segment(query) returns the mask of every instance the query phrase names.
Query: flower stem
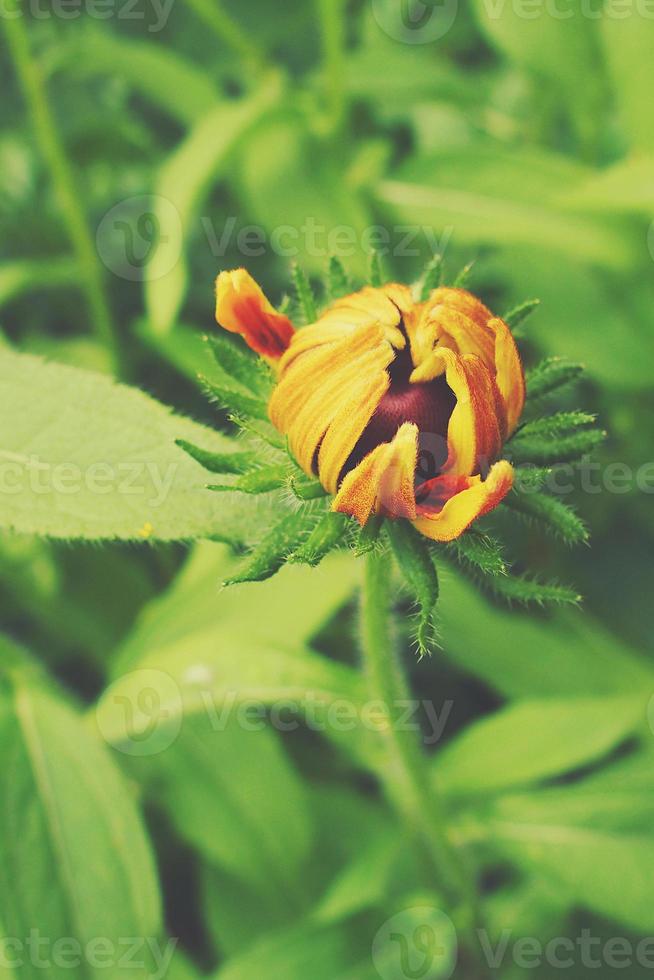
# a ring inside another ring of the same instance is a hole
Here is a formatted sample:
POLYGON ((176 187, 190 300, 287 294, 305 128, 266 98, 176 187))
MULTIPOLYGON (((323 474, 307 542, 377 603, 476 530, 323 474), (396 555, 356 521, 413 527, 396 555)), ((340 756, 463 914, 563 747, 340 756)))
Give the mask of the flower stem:
POLYGON ((9 49, 18 79, 26 101, 36 140, 45 161, 49 168, 60 208, 82 277, 82 284, 94 328, 99 340, 106 345, 116 363, 118 359, 117 341, 112 317, 104 286, 103 276, 73 173, 60 139, 48 100, 45 84, 39 64, 32 56, 25 12, 19 0, 7 0, 8 6, 2 19, 4 24, 9 49))
POLYGON ((380 775, 390 802, 428 853, 441 892, 457 917, 459 926, 468 939, 472 937, 476 916, 476 898, 474 885, 460 857, 448 836, 445 816, 434 788, 427 758, 415 733, 402 723, 411 694, 391 635, 389 610, 391 597, 390 564, 388 555, 374 549, 366 556, 362 614, 362 641, 364 662, 371 700, 383 703, 388 720, 385 736, 387 753, 380 775))

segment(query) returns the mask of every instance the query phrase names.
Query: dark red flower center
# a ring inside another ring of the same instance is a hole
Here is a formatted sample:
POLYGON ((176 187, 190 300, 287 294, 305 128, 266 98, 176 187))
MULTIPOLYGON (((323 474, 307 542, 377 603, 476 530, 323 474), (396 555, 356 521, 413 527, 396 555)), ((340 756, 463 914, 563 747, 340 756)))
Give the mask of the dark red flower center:
POLYGON ((345 464, 341 473, 341 479, 360 462, 370 452, 381 444, 391 441, 403 423, 414 422, 419 430, 419 454, 415 481, 418 485, 438 475, 447 458, 447 432, 449 420, 456 403, 456 398, 443 376, 427 383, 411 383, 409 379, 413 366, 408 348, 400 352, 388 370, 391 378, 390 386, 345 464))

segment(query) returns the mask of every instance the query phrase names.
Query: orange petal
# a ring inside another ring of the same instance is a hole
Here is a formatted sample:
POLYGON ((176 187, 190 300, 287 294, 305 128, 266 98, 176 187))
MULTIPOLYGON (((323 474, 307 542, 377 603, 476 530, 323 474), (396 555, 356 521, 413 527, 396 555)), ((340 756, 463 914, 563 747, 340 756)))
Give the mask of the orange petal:
POLYGON ((470 525, 473 521, 487 513, 498 505, 513 485, 513 467, 505 460, 501 460, 493 465, 485 481, 478 476, 464 479, 452 495, 448 496, 452 489, 452 483, 447 483, 448 477, 437 478, 433 482, 433 498, 434 508, 430 507, 430 501, 418 505, 418 517, 413 522, 415 528, 430 539, 438 541, 450 541, 460 536, 470 525), (444 481, 442 488, 435 486, 440 481, 444 481))
POLYGON ((277 360, 288 347, 294 331, 291 321, 284 315, 276 311, 259 286, 245 269, 237 269, 232 271, 221 272, 216 281, 216 322, 228 331, 241 334, 249 346, 261 355, 277 360))
POLYGON ((414 485, 418 448, 418 430, 414 423, 403 423, 390 443, 381 444, 365 457, 363 461, 347 474, 332 504, 332 510, 351 515, 364 525, 372 513, 381 513, 388 517, 414 519, 416 515, 414 485))
POLYGON ((386 338, 398 349, 402 349, 406 344, 406 340, 399 326, 402 315, 412 308, 412 298, 410 288, 404 285, 391 283, 379 288, 369 286, 338 300, 330 306, 320 318, 318 322, 322 327, 336 327, 346 331, 374 322, 380 324, 384 330, 386 338))
POLYGON ((498 412, 499 399, 495 383, 488 368, 478 356, 470 354, 460 356, 449 349, 438 346, 427 361, 413 371, 410 379, 415 382, 429 381, 445 372, 447 382, 457 399, 448 427, 448 459, 444 470, 451 476, 461 475, 470 476, 487 466, 498 454, 502 445, 502 421, 498 412))

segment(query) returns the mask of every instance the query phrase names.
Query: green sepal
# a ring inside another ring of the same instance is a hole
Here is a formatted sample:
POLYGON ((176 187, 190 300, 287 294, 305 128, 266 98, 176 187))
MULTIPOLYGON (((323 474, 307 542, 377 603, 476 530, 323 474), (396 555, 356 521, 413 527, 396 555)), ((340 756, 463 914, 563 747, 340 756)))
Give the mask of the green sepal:
POLYGON ((221 334, 207 336, 207 343, 222 373, 255 394, 267 398, 273 383, 273 378, 264 361, 238 346, 236 342, 221 334))
POLYGON ((487 578, 480 584, 494 594, 511 602, 518 602, 524 604, 565 604, 578 605, 582 598, 573 588, 553 581, 543 582, 537 579, 523 575, 509 575, 487 578))
POLYGON ((519 493, 526 493, 538 491, 544 487, 553 471, 555 467, 549 466, 538 466, 531 464, 525 464, 514 468, 514 489, 519 493))
POLYGON ((328 292, 331 299, 335 300, 340 298, 348 293, 350 288, 347 275, 342 263, 336 256, 330 257, 327 276, 328 286, 328 292))
POLYGON ((292 277, 295 290, 300 311, 304 324, 309 324, 315 322, 317 318, 317 312, 316 303, 313 291, 309 281, 303 270, 295 261, 292 265, 292 277))
POLYGON ((244 561, 239 571, 224 582, 225 586, 249 582, 261 581, 273 576, 282 566, 310 532, 316 521, 315 513, 304 510, 287 514, 270 530, 244 561))
POLYGON ((474 260, 465 265, 460 271, 453 282, 453 288, 465 288, 470 279, 472 270, 475 263, 474 260))
POLYGON ((526 374, 527 398, 533 400, 542 398, 578 380, 584 371, 583 365, 556 357, 549 357, 540 362, 526 374))
POLYGON ((418 296, 420 302, 425 302, 429 297, 432 291, 439 287, 442 283, 443 267, 443 256, 439 253, 435 253, 426 265, 419 281, 418 296))
POLYGON ((413 528, 407 520, 387 520, 386 529, 396 561, 405 580, 418 605, 419 610, 416 634, 416 640, 421 656, 429 653, 434 641, 435 631, 434 615, 439 595, 439 583, 437 569, 426 541, 413 528))
POLYGON ((289 487, 296 498, 304 501, 318 499, 327 495, 327 492, 321 484, 316 480, 304 477, 292 477, 289 483, 289 487))
POLYGON ((176 439, 175 443, 210 472, 230 474, 245 474, 258 463, 256 454, 249 452, 227 453, 215 453, 204 450, 183 439, 176 439))
POLYGON ((581 411, 567 411, 545 416, 526 422, 517 430, 512 439, 520 439, 524 437, 546 437, 555 438, 566 435, 579 428, 593 424, 597 420, 595 415, 581 411))
POLYGON ((588 538, 588 530, 583 522, 572 508, 557 498, 540 493, 518 493, 514 490, 504 498, 503 505, 518 513, 527 519, 536 522, 563 540, 566 545, 573 545, 586 542, 588 538))
POLYGON ((249 419, 237 414, 229 414, 230 421, 245 433, 263 441, 272 448, 285 454, 287 453, 287 445, 286 438, 279 433, 272 425, 268 419, 249 419))
POLYGON ((521 332, 519 328, 535 310, 540 306, 540 299, 532 299, 523 302, 506 313, 502 318, 516 336, 520 336, 521 332))
POLYGON ((465 567, 473 569, 481 575, 493 577, 507 574, 507 566, 504 558, 502 545, 497 539, 473 529, 465 532, 458 538, 444 546, 445 553, 465 567))
POLYGON ((577 460, 596 449, 606 438, 606 432, 596 428, 585 429, 558 437, 544 436, 520 436, 511 441, 508 454, 512 462, 523 463, 532 462, 537 464, 560 463, 577 460))
POLYGON ((331 511, 324 514, 317 524, 311 531, 308 537, 290 556, 288 560, 293 563, 302 563, 312 566, 317 566, 325 556, 334 549, 343 544, 347 536, 350 520, 346 515, 331 511))
POLYGON ((225 382, 210 381, 202 375, 197 375, 202 386, 209 399, 223 409, 237 416, 251 416, 258 419, 267 419, 266 401, 247 393, 234 386, 227 375, 225 382))
POLYGON ((368 280, 370 285, 375 288, 381 287, 385 281, 385 276, 382 258, 378 250, 374 249, 370 252, 368 259, 368 280))
POLYGON ((361 556, 367 554, 376 549, 382 547, 381 535, 381 531, 383 524, 383 518, 378 515, 371 515, 363 527, 358 528, 355 532, 354 547, 354 551, 357 556, 361 556))
POLYGON ((289 467, 285 464, 277 464, 249 471, 229 485, 210 485, 206 488, 218 492, 231 492, 238 491, 251 494, 257 494, 264 493, 281 488, 287 484, 289 477, 289 467))

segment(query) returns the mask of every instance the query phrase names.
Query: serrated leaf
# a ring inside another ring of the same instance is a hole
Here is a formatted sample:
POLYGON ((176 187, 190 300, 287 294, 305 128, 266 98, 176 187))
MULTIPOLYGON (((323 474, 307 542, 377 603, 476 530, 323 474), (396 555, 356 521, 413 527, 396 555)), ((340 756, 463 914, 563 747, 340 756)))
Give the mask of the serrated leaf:
POLYGON ((222 409, 238 416, 250 416, 262 420, 267 420, 267 410, 265 401, 253 395, 247 393, 239 387, 228 378, 224 381, 211 380, 201 375, 199 381, 208 398, 222 409))
POLYGON ((536 299, 532 299, 523 302, 506 313, 503 318, 505 322, 516 336, 520 336, 521 332, 518 329, 523 323, 540 305, 540 300, 536 299))
POLYGON ((302 268, 297 263, 293 263, 292 268, 292 277, 297 299, 304 324, 312 324, 317 318, 316 303, 312 288, 308 279, 302 268))
MULTIPOLYGON (((75 941, 82 947, 102 936, 117 949, 126 936, 157 938, 161 933, 161 906, 155 864, 145 830, 130 793, 104 743, 90 732, 71 706, 29 672, 16 666, 8 677, 0 667, 0 790, 3 802, 0 812, 0 918, 8 937, 26 937, 36 931, 51 944, 75 941), (98 888, 97 867, 102 867, 102 889, 98 888)), ((46 974, 54 980, 96 980, 107 973, 82 957, 77 965, 51 961, 46 974)), ((132 980, 153 976, 148 968, 134 965, 125 974, 132 980)), ((20 976, 36 976, 40 970, 34 965, 27 972, 21 967, 20 976)))
POLYGON ((419 606, 419 614, 417 634, 416 638, 421 655, 429 652, 434 636, 434 616, 439 594, 438 573, 427 544, 408 522, 403 520, 389 521, 385 525, 392 549, 400 569, 419 606))
POLYGON ((335 548, 342 544, 347 534, 350 521, 346 515, 329 511, 324 515, 310 532, 307 538, 290 556, 288 560, 293 563, 302 563, 314 566, 319 564, 326 555, 335 548))
POLYGON ((257 468, 248 472, 239 477, 230 484, 224 485, 209 485, 209 489, 215 492, 241 492, 249 494, 259 494, 278 489, 286 485, 289 479, 289 469, 288 464, 280 464, 257 468))
POLYGON ((419 293, 419 301, 424 302, 428 299, 432 291, 441 285, 443 270, 443 256, 440 254, 435 254, 429 261, 425 267, 420 280, 419 293))
MULTIPOLYGON (((245 545, 260 537, 260 526, 271 523, 272 502, 255 501, 240 494, 217 496, 206 490, 207 472, 174 442, 179 438, 217 453, 231 453, 238 444, 229 438, 182 417, 137 390, 117 384, 105 376, 44 361, 34 356, 0 351, 0 467, 4 479, 0 523, 6 529, 63 538, 142 540, 182 540, 202 536, 214 536, 245 545)), ((276 514, 286 505, 275 502, 276 514)))
POLYGON ((507 568, 503 555, 503 550, 500 542, 488 535, 472 530, 465 533, 445 546, 445 551, 459 562, 472 567, 484 575, 497 576, 506 574, 507 568))
POLYGON ((207 336, 207 342, 214 357, 221 370, 249 390, 263 397, 267 397, 271 388, 273 381, 271 374, 264 361, 239 345, 236 341, 221 333, 207 336))
POLYGON ((519 440, 523 438, 536 437, 548 437, 555 438, 568 434, 573 430, 593 424, 596 420, 596 415, 577 410, 573 411, 560 412, 528 421, 519 428, 512 439, 519 440))
POLYGON ((279 570, 316 522, 316 517, 313 512, 306 510, 285 515, 266 535, 244 562, 240 569, 225 581, 225 585, 233 585, 242 583, 260 581, 271 577, 279 570))
POLYGON ((332 256, 329 261, 328 274, 328 289, 330 297, 334 300, 340 298, 348 293, 350 288, 346 272, 341 262, 336 256, 332 256))
POLYGON ((556 357, 551 357, 543 360, 526 374, 527 395, 528 399, 536 399, 544 397, 565 386, 571 384, 580 378, 584 371, 583 365, 556 357))
POLYGON ((588 538, 588 532, 586 526, 571 507, 557 498, 540 493, 521 493, 511 492, 503 501, 504 505, 526 517, 537 522, 558 536, 567 544, 571 545, 585 542, 588 538))
POLYGON ((592 452, 606 439, 606 432, 599 429, 594 428, 586 430, 582 430, 565 435, 558 436, 544 436, 528 435, 517 437, 509 443, 508 452, 513 462, 532 462, 536 464, 559 463, 574 461, 592 452))
POLYGON ((203 466, 207 470, 214 473, 241 474, 246 473, 259 462, 257 455, 251 452, 213 453, 194 445, 183 439, 175 439, 176 444, 203 466))

